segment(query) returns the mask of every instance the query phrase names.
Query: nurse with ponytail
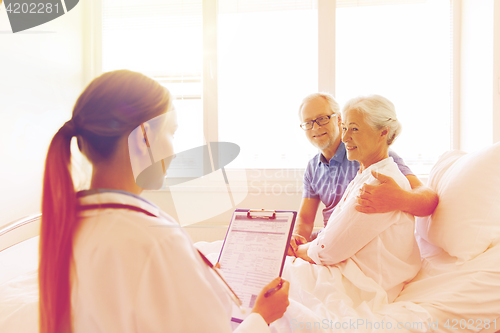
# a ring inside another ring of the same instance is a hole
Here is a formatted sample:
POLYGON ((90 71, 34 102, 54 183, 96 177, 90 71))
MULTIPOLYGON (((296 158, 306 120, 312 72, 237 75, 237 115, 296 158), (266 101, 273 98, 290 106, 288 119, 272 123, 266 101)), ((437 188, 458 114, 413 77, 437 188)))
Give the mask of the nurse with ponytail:
MULTIPOLYGON (((232 331, 230 323, 232 305, 230 294, 222 279, 206 264, 178 223, 152 203, 139 196, 143 188, 138 185, 133 171, 146 169, 139 162, 150 155, 150 144, 158 144, 172 153, 172 137, 177 127, 176 115, 171 104, 172 99, 168 90, 147 76, 126 70, 105 73, 91 82, 79 97, 74 107, 72 117, 54 136, 50 144, 46 160, 43 187, 39 277, 40 297, 40 333, 89 333, 208 332, 220 333, 232 331), (79 149, 92 165, 92 177, 89 189, 76 192, 71 173, 71 157, 70 144, 73 137, 77 139, 79 149)), ((283 281, 283 287, 269 297, 263 297, 266 291, 276 287, 280 282, 279 277, 263 289, 256 302, 251 314, 237 327, 237 332, 269 332, 269 324, 282 316, 288 305, 288 282, 283 281)), ((170 158, 163 156, 161 165, 148 175, 145 182, 162 182, 170 158)))

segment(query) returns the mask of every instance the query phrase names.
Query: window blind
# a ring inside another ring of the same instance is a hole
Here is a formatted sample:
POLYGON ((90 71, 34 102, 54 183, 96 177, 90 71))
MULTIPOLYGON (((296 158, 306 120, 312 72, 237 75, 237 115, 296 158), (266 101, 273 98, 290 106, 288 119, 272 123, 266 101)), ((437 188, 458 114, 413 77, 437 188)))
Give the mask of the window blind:
POLYGON ((202 0, 147 0, 143 1, 117 0, 104 0, 102 13, 103 23, 103 27, 107 30, 140 28, 145 29, 171 27, 188 27, 201 25, 202 15, 202 0))
MULTIPOLYGON (((128 69, 143 73, 151 77, 169 89, 174 99, 174 105, 178 112, 179 129, 176 133, 175 147, 178 152, 203 144, 202 72, 203 56, 203 0, 143 0, 139 1, 121 0, 102 0, 102 67, 104 72, 119 69, 128 69)), ((175 167, 171 167, 169 173, 175 175, 175 167)), ((184 161, 187 168, 190 161, 184 161)))
POLYGON ((219 13, 225 14, 226 13, 243 13, 256 12, 279 11, 300 10, 317 9, 317 0, 219 0, 219 13))
POLYGON ((122 0, 102 0, 102 6, 103 70, 106 71, 123 68, 139 71, 154 77, 164 77, 201 76, 202 62, 202 45, 203 35, 202 0, 144 0, 140 1, 122 0))
POLYGON ((387 5, 403 5, 407 4, 424 3, 428 0, 336 0, 336 8, 349 7, 374 6, 387 5))

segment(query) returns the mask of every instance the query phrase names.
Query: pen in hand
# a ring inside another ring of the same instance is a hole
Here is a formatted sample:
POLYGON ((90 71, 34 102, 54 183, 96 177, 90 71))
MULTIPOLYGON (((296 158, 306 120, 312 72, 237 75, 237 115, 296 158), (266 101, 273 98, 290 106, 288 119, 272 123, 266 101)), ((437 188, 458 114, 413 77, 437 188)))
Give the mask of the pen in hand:
POLYGON ((281 288, 283 284, 283 280, 281 279, 280 278, 280 283, 275 287, 270 289, 265 292, 264 297, 269 297, 276 292, 281 289, 281 288))
POLYGON ((216 265, 213 265, 200 250, 197 250, 197 251, 203 260, 208 266, 214 270, 214 271, 224 283, 228 290, 230 296, 237 306, 241 309, 243 314, 245 311, 241 308, 242 306, 242 302, 236 294, 222 276, 219 272, 218 269, 220 268, 220 264, 216 262, 216 265))

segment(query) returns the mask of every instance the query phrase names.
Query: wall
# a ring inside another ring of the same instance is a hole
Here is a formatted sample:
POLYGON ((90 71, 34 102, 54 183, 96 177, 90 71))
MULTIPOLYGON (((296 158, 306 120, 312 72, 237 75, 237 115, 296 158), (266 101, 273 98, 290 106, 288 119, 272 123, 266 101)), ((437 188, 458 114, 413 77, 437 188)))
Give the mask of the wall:
MULTIPOLYGON (((179 190, 146 191, 141 195, 156 204, 164 211, 183 224, 186 220, 180 211, 179 203, 189 204, 195 215, 203 217, 204 212, 199 211, 206 202, 211 206, 219 206, 220 212, 205 218, 200 222, 186 226, 185 230, 189 233, 194 242, 202 240, 209 241, 224 239, 225 234, 234 209, 265 209, 298 211, 302 197, 302 180, 303 171, 286 171, 277 169, 265 171, 247 170, 245 180, 232 182, 231 170, 227 171, 232 194, 235 199, 235 207, 229 207, 225 210, 223 203, 228 194, 224 181, 214 188, 193 187, 181 184, 179 190), (176 196, 175 201, 172 196, 176 196)), ((325 207, 321 204, 314 224, 317 230, 323 226, 323 220, 321 210, 325 207)))
POLYGON ((494 17, 493 36, 493 58, 494 62, 493 69, 493 137, 493 142, 500 142, 500 1, 495 1, 493 13, 494 17))
POLYGON ((83 10, 80 4, 66 14, 50 22, 23 32, 12 34, 4 4, 0 8, 0 123, 2 127, 0 135, 0 226, 17 219, 33 213, 40 212, 43 168, 47 148, 53 135, 62 124, 70 118, 72 108, 78 95, 83 88, 83 73, 82 28, 83 10))
POLYGON ((461 31, 461 49, 460 106, 460 148, 465 151, 470 152, 480 149, 500 140, 500 40, 500 1, 490 0, 462 0, 461 31))

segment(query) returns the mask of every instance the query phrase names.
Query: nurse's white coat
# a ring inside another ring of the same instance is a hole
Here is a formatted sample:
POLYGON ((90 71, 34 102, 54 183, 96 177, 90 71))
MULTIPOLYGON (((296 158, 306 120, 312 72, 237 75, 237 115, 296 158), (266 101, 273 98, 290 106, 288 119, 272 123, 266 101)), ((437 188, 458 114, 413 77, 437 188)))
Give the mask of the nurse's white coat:
MULTIPOLYGON (((175 332, 187 333, 212 332, 231 332, 230 323, 231 302, 220 280, 200 258, 187 235, 174 220, 157 207, 143 199, 126 192, 113 191, 86 195, 78 199, 81 205, 116 203, 135 206, 152 213, 155 217, 126 209, 98 209, 83 211, 74 240, 74 261, 71 272, 72 290, 71 296, 74 333, 118 332, 122 333, 175 332)), ((269 332, 269 328, 260 315, 252 314, 238 328, 236 332, 269 332)))

